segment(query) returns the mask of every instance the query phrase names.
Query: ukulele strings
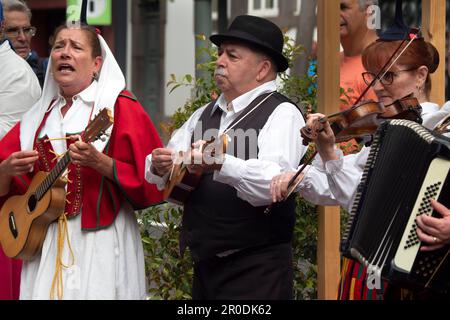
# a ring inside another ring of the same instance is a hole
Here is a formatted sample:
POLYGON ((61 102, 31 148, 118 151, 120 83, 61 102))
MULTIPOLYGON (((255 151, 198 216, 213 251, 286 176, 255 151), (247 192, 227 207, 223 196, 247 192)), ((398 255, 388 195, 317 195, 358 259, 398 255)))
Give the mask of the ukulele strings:
MULTIPOLYGON (((237 125, 242 121, 248 116, 252 113, 263 103, 277 91, 273 91, 266 97, 254 107, 246 114, 240 119, 235 123, 224 131, 222 134, 223 135, 228 135, 226 134, 230 131, 237 125)), ((173 174, 175 166, 175 162, 174 164, 173 162, 168 180, 169 181, 171 181, 173 174)), ((185 166, 183 161, 182 170, 185 166)))

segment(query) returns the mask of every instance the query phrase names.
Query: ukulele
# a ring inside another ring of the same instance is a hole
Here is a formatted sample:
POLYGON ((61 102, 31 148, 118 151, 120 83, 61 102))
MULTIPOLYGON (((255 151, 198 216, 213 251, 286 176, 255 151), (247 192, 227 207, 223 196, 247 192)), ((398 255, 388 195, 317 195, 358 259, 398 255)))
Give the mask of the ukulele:
MULTIPOLYGON (((171 172, 164 191, 164 198, 166 201, 174 203, 178 205, 184 205, 186 202, 190 194, 198 185, 202 176, 202 172, 196 171, 190 172, 188 169, 187 159, 193 160, 190 156, 190 152, 182 152, 180 151, 178 155, 178 161, 174 162, 171 172)), ((226 153, 227 145, 228 147, 229 135, 223 134, 216 140, 214 137, 203 145, 199 151, 212 157, 226 153)))
MULTIPOLYGON (((71 160, 68 151, 64 157, 60 160, 50 172, 39 171, 33 178, 27 191, 24 195, 11 197, 5 202, 0 211, 0 242, 6 256, 24 260, 31 260, 41 252, 43 244, 49 225, 57 219, 64 213, 66 194, 65 188, 66 184, 60 177, 68 166, 71 160)), ((85 142, 89 143, 94 141, 105 135, 105 131, 113 124, 113 118, 109 109, 103 109, 90 123, 86 129, 83 137, 85 142)))

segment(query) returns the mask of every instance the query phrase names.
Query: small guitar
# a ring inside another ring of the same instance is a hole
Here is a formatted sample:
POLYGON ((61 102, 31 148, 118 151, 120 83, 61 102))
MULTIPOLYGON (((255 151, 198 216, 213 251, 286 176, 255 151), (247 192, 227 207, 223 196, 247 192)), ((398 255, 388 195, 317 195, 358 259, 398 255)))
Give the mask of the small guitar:
MULTIPOLYGON (((65 187, 66 183, 60 178, 70 163, 70 157, 68 151, 64 157, 60 160, 50 172, 39 171, 33 178, 27 192, 23 195, 10 197, 4 204, 0 211, 0 242, 6 256, 26 260, 31 260, 41 252, 42 247, 47 231, 49 225, 57 219, 64 213, 66 192, 65 187)), ((85 142, 92 142, 104 135, 106 130, 113 124, 113 118, 109 109, 103 109, 90 123, 86 129, 83 137, 85 142)))
MULTIPOLYGON (((185 158, 188 153, 180 152, 178 156, 180 160, 179 163, 174 163, 174 164, 164 191, 164 200, 180 205, 183 205, 187 200, 191 192, 196 188, 200 181, 202 174, 201 172, 189 172, 186 162, 181 159, 185 158)), ((217 139, 213 138, 205 143, 202 147, 203 153, 213 157, 221 153, 224 154, 227 148, 229 139, 228 135, 224 134, 217 139)))

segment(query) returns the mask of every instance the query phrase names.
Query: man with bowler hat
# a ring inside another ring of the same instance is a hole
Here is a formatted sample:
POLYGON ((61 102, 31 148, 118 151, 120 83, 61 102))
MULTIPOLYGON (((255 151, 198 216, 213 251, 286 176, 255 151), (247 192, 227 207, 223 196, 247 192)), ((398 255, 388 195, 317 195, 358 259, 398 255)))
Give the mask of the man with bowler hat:
POLYGON ((266 210, 270 202, 270 183, 273 176, 280 172, 296 168, 305 151, 299 131, 305 124, 302 113, 289 99, 277 92, 276 81, 277 73, 288 69, 288 60, 282 55, 283 35, 279 27, 265 19, 253 16, 243 15, 236 18, 225 33, 211 36, 210 40, 218 47, 218 57, 214 79, 221 91, 219 98, 196 111, 172 137, 166 148, 155 149, 146 159, 146 179, 163 189, 171 175, 174 157, 180 151, 186 152, 197 160, 189 166, 189 170, 203 173, 199 184, 184 203, 184 212, 180 242, 181 252, 189 246, 194 263, 193 299, 291 299, 293 295, 293 268, 291 242, 295 218, 294 212, 295 206, 293 198, 266 210), (202 141, 222 135, 225 131, 229 137, 227 153, 210 161, 199 151, 202 141))

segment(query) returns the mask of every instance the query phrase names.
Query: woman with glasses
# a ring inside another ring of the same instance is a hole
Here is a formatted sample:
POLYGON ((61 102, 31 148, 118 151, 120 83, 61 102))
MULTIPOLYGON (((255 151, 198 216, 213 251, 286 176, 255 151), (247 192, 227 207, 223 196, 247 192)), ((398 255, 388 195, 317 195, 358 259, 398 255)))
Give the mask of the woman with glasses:
MULTIPOLYGON (((326 122, 315 143, 320 156, 315 159, 311 168, 307 170, 296 190, 307 200, 320 205, 339 205, 348 210, 352 207, 358 186, 370 151, 370 147, 363 147, 359 153, 345 156, 335 146, 335 137, 328 122, 326 122)), ((438 105, 429 101, 431 86, 430 74, 436 71, 439 64, 439 55, 435 47, 420 37, 413 41, 388 72, 378 78, 373 87, 375 93, 380 103, 387 106, 397 100, 409 95, 416 97, 422 107, 421 114, 424 126, 433 129, 435 121, 430 121, 439 109, 438 105)), ((389 33, 367 47, 362 55, 363 65, 367 71, 362 76, 366 83, 370 84, 398 47, 405 37, 409 38, 409 27, 402 31, 395 30, 400 37, 389 33)), ((339 298, 344 300, 351 299, 383 299, 385 284, 379 290, 369 290, 366 284, 366 268, 355 261, 344 259, 342 270, 342 279, 339 290, 339 298)), ((273 202, 282 201, 287 192, 287 184, 294 173, 285 173, 273 178, 271 188, 273 202)), ((326 116, 322 114, 313 114, 308 117, 307 126, 313 127, 315 122, 326 116)), ((409 41, 405 41, 400 52, 407 46, 409 41)))
MULTIPOLYGON (((376 81, 373 87, 379 102, 386 106, 390 105, 395 101, 411 94, 421 103, 423 123, 425 127, 429 118, 434 113, 440 110, 437 104, 429 102, 429 96, 431 89, 431 83, 430 74, 435 72, 439 64, 439 55, 435 47, 421 38, 412 42, 408 48, 401 56, 391 69, 376 81)), ((401 41, 378 41, 371 44, 363 54, 363 63, 367 71, 362 74, 364 81, 369 85, 382 67, 381 63, 385 63, 398 47, 401 41)))

